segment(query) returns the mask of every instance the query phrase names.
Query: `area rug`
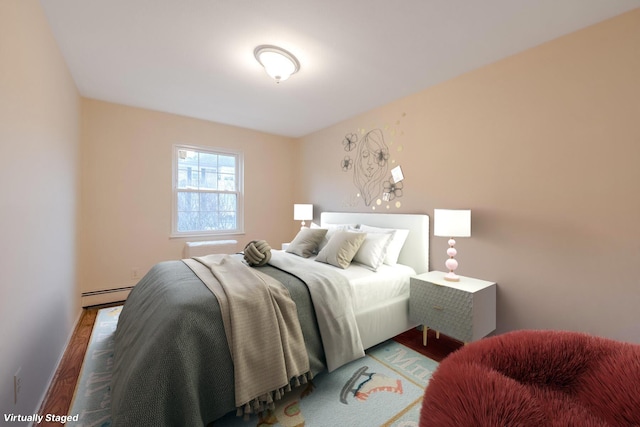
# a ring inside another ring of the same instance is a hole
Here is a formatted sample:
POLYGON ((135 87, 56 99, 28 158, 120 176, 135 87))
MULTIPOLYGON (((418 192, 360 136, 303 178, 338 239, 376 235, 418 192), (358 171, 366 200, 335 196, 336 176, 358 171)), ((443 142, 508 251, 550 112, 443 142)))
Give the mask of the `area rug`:
MULTIPOLYGON (((275 410, 259 416, 253 416, 248 420, 230 414, 213 423, 213 427, 263 427, 272 426, 291 427, 296 426, 319 427, 340 425, 373 427, 378 426, 410 427, 418 425, 420 407, 424 390, 438 363, 393 340, 389 340, 368 350, 365 357, 350 363, 329 374, 325 373, 319 374, 310 383, 293 390, 277 403, 275 410)), ((95 426, 110 427, 110 385, 114 342, 113 337, 121 307, 101 309, 97 316, 72 405, 69 415, 79 414, 79 421, 67 423, 67 426, 95 426)))
POLYGON ((79 414, 78 421, 69 421, 65 426, 86 427, 111 427, 110 412, 110 386, 113 363, 114 335, 122 306, 98 310, 93 329, 87 349, 69 413, 72 417, 79 414))

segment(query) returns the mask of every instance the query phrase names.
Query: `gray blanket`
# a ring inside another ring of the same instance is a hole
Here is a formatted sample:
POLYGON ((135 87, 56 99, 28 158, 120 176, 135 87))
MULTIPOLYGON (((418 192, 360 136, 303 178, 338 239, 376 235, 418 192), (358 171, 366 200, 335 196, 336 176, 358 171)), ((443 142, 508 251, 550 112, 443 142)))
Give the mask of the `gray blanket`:
POLYGON ((291 390, 291 384, 307 383, 309 370, 308 357, 297 315, 297 308, 286 289, 279 281, 250 267, 234 256, 219 254, 213 254, 206 256, 183 260, 212 292, 218 301, 234 367, 236 406, 241 414, 259 413, 268 408, 273 410, 274 402, 286 391, 291 390))
MULTIPOLYGON (((135 286, 125 304, 117 327, 111 395, 112 426, 205 426, 235 408, 233 366, 216 298, 194 273, 181 261, 169 261, 158 264, 135 286)), ((312 302, 305 284, 295 277, 268 265, 257 268, 280 281, 288 290, 297 307, 298 315, 309 357, 310 369, 314 375, 326 369, 325 359, 312 302)))

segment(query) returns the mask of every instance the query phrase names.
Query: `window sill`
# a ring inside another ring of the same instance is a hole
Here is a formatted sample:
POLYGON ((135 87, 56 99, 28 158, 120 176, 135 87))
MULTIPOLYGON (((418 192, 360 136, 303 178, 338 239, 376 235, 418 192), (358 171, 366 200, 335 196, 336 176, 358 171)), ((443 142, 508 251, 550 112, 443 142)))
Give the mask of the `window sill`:
POLYGON ((182 234, 184 233, 176 234, 170 234, 169 237, 171 239, 179 239, 202 238, 213 239, 222 238, 226 238, 232 236, 241 236, 245 235, 244 231, 233 231, 235 232, 223 233, 192 233, 182 234))

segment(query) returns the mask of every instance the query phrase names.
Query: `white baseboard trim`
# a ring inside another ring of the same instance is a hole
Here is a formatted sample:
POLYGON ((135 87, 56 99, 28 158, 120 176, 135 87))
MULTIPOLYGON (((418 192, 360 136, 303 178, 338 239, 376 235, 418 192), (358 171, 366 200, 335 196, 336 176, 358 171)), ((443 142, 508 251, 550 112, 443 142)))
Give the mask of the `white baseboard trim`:
POLYGON ((44 409, 43 406, 45 404, 45 400, 48 396, 51 388, 58 372, 60 365, 74 335, 79 324, 83 314, 83 310, 80 309, 73 326, 68 336, 61 352, 55 365, 55 369, 50 376, 47 383, 48 384, 43 393, 39 401, 37 409, 34 413, 41 414, 44 409))

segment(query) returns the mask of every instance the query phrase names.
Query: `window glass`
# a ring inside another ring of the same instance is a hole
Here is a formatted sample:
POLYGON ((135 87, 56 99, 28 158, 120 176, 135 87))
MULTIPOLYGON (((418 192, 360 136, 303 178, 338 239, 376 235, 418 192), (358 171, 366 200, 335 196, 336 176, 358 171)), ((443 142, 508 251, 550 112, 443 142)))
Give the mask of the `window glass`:
POLYGON ((176 146, 174 150, 174 184, 173 235, 198 234, 211 234, 234 233, 242 232, 242 154, 215 149, 180 146, 176 146))

